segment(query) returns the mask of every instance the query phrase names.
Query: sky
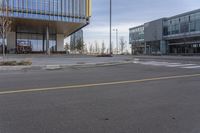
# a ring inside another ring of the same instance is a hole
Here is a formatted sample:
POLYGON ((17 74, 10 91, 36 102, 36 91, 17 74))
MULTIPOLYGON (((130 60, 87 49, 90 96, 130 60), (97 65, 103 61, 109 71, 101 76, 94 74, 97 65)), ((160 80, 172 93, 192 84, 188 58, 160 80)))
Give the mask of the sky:
MULTIPOLYGON (((153 20, 164 17, 168 17, 172 16, 200 8, 200 0, 112 0, 113 4, 113 15, 112 13, 113 19, 112 18, 113 24, 113 29, 118 29, 119 31, 119 38, 123 36, 128 44, 129 36, 129 28, 140 25, 153 20)), ((91 24, 84 28, 84 42, 89 45, 93 44, 97 41, 100 45, 103 41, 105 43, 108 48, 109 42, 109 0, 92 0, 92 15, 90 23, 91 24)), ((113 30, 112 37, 112 41, 115 46, 116 43, 116 35, 114 31, 113 30)))

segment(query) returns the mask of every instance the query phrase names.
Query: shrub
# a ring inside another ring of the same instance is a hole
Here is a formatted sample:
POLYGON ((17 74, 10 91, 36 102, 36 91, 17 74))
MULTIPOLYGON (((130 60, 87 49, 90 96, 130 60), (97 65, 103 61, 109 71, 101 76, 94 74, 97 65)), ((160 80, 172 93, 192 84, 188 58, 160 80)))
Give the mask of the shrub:
POLYGON ((21 61, 16 64, 18 65, 26 65, 24 66, 32 65, 32 62, 30 61, 21 61))
POLYGON ((1 62, 1 65, 6 66, 16 66, 17 64, 17 62, 15 61, 4 61, 6 62, 1 62))
POLYGON ((100 55, 95 56, 97 57, 112 57, 112 55, 110 54, 102 54, 100 55))
POLYGON ((25 66, 32 65, 32 62, 30 61, 19 61, 21 62, 13 61, 3 61, 5 62, 0 62, 0 66, 11 66, 24 65, 25 66))

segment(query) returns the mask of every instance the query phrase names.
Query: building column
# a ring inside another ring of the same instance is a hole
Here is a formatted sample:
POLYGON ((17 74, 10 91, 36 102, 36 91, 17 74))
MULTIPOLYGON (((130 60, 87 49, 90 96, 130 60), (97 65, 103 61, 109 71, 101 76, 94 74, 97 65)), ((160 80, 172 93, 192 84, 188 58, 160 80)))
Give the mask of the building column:
POLYGON ((43 46, 43 53, 45 53, 45 33, 43 33, 42 38, 43 38, 42 42, 43 46))
POLYGON ((144 53, 146 56, 147 52, 147 45, 145 41, 145 49, 144 53))
POLYGON ((56 38, 57 44, 56 42, 57 46, 57 50, 58 52, 65 51, 64 48, 64 35, 62 34, 58 34, 57 33, 56 38))
POLYGON ((10 53, 15 53, 16 51, 16 32, 9 32, 7 36, 7 49, 9 52, 10 53))
POLYGON ((49 43, 49 27, 47 25, 46 30, 46 53, 49 54, 50 54, 49 43))
POLYGON ((167 54, 171 53, 169 51, 169 42, 167 41, 165 41, 166 45, 166 54, 167 54))
POLYGON ((167 54, 167 50, 166 41, 162 40, 160 42, 160 50, 161 54, 167 54))

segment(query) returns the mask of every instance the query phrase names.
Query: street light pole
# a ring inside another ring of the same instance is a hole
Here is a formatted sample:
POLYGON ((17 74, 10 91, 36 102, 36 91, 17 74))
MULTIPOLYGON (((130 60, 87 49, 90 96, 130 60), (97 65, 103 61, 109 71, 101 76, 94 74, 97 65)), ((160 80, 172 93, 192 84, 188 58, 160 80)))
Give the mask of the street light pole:
POLYGON ((116 32, 116 43, 117 55, 118 53, 118 48, 119 50, 118 43, 118 29, 114 29, 112 30, 116 32))
POLYGON ((110 54, 112 54, 112 0, 110 0, 110 54))
POLYGON ((117 51, 117 55, 118 53, 118 29, 116 29, 116 39, 117 51))

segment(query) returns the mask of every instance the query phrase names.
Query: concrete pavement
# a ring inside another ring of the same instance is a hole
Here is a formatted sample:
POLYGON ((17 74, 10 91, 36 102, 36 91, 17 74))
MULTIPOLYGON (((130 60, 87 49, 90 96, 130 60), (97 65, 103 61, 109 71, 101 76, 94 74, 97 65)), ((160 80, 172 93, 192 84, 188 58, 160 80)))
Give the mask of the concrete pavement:
POLYGON ((53 55, 49 56, 45 55, 8 55, 7 58, 9 60, 14 60, 18 61, 25 60, 31 60, 34 66, 35 64, 36 66, 43 65, 53 65, 70 64, 74 65, 76 64, 93 63, 110 62, 115 62, 127 60, 133 58, 130 56, 123 56, 105 57, 98 57, 87 55, 53 55))
POLYGON ((103 133, 196 133, 200 132, 200 102, 200 93, 199 86, 200 76, 195 74, 200 74, 200 69, 182 69, 175 67, 160 67, 138 64, 124 64, 126 65, 104 67, 82 68, 74 68, 52 71, 28 71, 2 72, 0 75, 0 92, 27 90, 41 88, 71 86, 89 84, 93 84, 128 81, 133 80, 133 81, 156 78, 156 80, 140 82, 130 82, 122 84, 109 84, 102 86, 98 85, 65 89, 50 90, 44 91, 25 92, 0 95, 0 132, 5 133, 45 133, 103 133), (159 77, 171 77, 174 76, 180 76, 171 79, 167 79, 160 80, 159 77), (186 77, 182 75, 197 75, 186 77))

